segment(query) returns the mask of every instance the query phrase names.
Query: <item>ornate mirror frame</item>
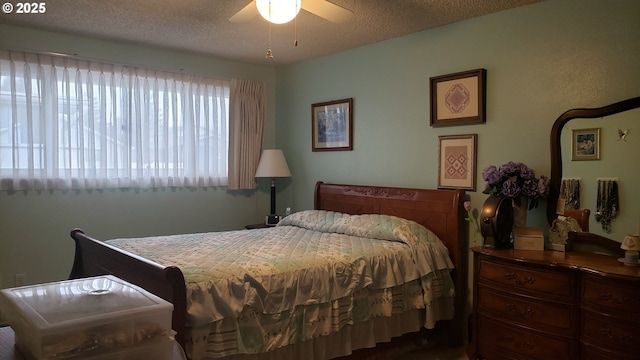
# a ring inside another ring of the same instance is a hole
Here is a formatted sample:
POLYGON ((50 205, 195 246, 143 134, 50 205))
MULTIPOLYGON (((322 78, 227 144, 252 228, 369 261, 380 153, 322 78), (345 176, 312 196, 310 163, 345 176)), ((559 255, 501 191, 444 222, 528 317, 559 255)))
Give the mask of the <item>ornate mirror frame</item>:
POLYGON ((550 185, 547 206, 547 217, 550 225, 557 216, 556 212, 562 177, 561 131, 567 122, 576 118, 598 118, 609 115, 615 114, 640 107, 640 97, 636 97, 598 108, 581 108, 568 110, 559 117, 553 125, 550 136, 551 154, 551 162, 550 185))

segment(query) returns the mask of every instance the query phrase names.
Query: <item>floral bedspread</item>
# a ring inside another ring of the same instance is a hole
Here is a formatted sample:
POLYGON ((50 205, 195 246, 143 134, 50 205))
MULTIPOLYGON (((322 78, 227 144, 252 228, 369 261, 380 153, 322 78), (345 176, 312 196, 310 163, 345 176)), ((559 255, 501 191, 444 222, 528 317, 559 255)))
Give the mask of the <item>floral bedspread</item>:
MULTIPOLYGON (((187 285, 188 327, 197 328, 221 326, 230 321, 240 328, 249 308, 252 314, 264 317, 279 314, 293 314, 304 308, 329 306, 338 300, 362 298, 363 291, 385 297, 387 289, 414 284, 423 303, 411 306, 413 308, 429 308, 435 295, 453 298, 453 285, 448 273, 453 267, 446 248, 433 233, 415 222, 387 215, 351 215, 319 210, 310 210, 292 214, 281 221, 275 228, 109 240, 109 244, 164 265, 175 265, 183 271, 187 285), (438 278, 437 295, 431 292, 431 280, 438 278)), ((274 344, 249 344, 239 334, 233 351, 250 353, 264 350, 274 344)), ((282 344, 294 342, 313 335, 314 330, 309 330, 312 334, 296 334, 300 339, 287 338, 282 344)), ((439 314, 432 314, 430 323, 440 318, 439 314)))

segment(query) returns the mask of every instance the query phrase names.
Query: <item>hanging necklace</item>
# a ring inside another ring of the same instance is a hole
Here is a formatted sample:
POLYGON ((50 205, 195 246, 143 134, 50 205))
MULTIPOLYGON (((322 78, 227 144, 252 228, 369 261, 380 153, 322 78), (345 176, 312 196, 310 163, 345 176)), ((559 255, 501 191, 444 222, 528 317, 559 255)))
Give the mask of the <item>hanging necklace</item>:
POLYGON ((580 184, 580 180, 574 178, 573 183, 573 203, 574 209, 580 209, 580 199, 581 193, 580 195, 581 189, 580 184))
POLYGON ((619 205, 618 186, 617 181, 613 180, 611 186, 611 193, 610 197, 611 209, 611 218, 612 220, 616 218, 619 212, 619 205))
POLYGON ((601 180, 598 180, 597 187, 597 201, 596 212, 594 216, 595 219, 599 224, 602 219, 602 189, 603 185, 601 180))
POLYGON ((600 222, 602 226, 602 229, 608 233, 611 233, 612 229, 612 223, 617 216, 619 212, 618 187, 617 181, 613 180, 607 180, 606 182, 603 190, 601 211, 601 218, 600 222))

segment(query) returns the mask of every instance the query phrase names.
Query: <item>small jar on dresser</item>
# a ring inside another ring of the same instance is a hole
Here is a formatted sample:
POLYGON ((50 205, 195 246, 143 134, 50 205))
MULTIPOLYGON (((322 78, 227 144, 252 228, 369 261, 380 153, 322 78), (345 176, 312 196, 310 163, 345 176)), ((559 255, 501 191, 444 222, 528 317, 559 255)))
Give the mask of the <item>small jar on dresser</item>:
POLYGON ((516 250, 498 250, 479 247, 472 249, 474 262, 472 332, 468 353, 470 359, 640 359, 640 267, 623 265, 616 257, 590 253, 516 250))

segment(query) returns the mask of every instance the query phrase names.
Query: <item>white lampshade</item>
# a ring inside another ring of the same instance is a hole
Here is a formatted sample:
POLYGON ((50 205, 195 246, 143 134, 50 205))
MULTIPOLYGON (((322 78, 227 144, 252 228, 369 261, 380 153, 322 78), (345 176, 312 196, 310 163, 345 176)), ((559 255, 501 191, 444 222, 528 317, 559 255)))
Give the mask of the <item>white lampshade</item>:
POLYGON ((256 0, 256 5, 258 10, 262 17, 271 22, 277 24, 284 24, 294 19, 301 9, 301 0, 256 0))
POLYGON ((291 177, 291 174, 282 150, 278 149, 265 149, 262 153, 255 177, 262 178, 291 177))
POLYGON ((628 234, 624 239, 621 245, 621 249, 625 250, 636 251, 640 250, 640 236, 638 235, 634 235, 628 234))

